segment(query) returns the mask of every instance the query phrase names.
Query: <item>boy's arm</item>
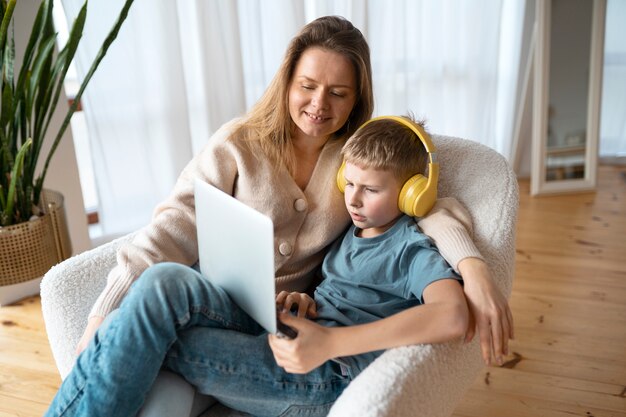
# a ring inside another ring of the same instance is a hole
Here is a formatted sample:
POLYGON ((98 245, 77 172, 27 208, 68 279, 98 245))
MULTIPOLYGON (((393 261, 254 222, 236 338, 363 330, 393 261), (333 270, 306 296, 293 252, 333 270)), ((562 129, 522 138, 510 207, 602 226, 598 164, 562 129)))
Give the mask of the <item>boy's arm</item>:
POLYGON ((434 282, 426 287, 423 294, 425 304, 411 308, 384 319, 367 324, 344 327, 324 327, 310 321, 288 315, 280 315, 281 321, 297 330, 299 336, 293 340, 281 339, 270 335, 270 345, 274 353, 277 363, 287 371, 293 373, 306 373, 332 358, 355 355, 367 352, 407 345, 427 343, 441 343, 461 338, 467 330, 469 313, 462 288, 456 280, 445 279, 434 282))

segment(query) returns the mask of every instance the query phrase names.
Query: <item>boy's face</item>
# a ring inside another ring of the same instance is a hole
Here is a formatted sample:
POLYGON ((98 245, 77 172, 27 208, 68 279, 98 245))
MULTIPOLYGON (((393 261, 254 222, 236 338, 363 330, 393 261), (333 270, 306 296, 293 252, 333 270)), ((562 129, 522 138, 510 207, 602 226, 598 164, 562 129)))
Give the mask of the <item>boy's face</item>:
POLYGON ((346 184, 344 195, 345 203, 354 224, 362 230, 360 237, 372 237, 382 234, 391 227, 402 213, 398 207, 398 198, 401 186, 391 171, 386 170, 364 169, 354 164, 346 162, 344 173, 346 184))

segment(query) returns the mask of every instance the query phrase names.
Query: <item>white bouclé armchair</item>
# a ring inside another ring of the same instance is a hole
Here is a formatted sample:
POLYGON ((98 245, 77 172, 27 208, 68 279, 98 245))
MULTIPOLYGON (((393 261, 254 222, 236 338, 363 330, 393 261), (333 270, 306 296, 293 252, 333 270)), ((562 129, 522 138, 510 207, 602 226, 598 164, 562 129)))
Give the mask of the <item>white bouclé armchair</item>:
MULTIPOLYGON (((338 399, 329 414, 334 417, 444 417, 450 415, 483 366, 478 340, 469 344, 421 345, 388 350, 356 378, 338 399)), ((470 212, 474 225, 474 240, 491 269, 497 285, 506 296, 510 294, 514 272, 515 232, 518 203, 518 189, 516 177, 506 160, 498 153, 484 146, 468 140, 433 135, 441 168, 439 197, 451 196, 458 199, 470 212)), ((41 288, 42 307, 47 330, 54 357, 63 378, 69 373, 75 358, 74 349, 84 329, 89 311, 104 286, 107 274, 116 262, 115 255, 117 247, 132 236, 129 235, 69 259, 51 269, 44 277, 41 288)), ((205 417, 232 416, 239 415, 217 404, 201 414, 205 417)))

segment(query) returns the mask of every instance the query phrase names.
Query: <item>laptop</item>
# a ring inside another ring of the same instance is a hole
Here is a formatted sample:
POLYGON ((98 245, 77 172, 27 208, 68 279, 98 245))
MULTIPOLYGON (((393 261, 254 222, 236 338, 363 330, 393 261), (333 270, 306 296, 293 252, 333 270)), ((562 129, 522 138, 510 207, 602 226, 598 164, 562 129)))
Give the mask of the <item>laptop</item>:
POLYGON ((224 289, 234 302, 266 330, 281 337, 294 338, 297 334, 294 330, 277 320, 275 293, 273 224, 271 219, 215 187, 199 179, 195 179, 195 203, 200 269, 201 274, 213 284, 224 289))

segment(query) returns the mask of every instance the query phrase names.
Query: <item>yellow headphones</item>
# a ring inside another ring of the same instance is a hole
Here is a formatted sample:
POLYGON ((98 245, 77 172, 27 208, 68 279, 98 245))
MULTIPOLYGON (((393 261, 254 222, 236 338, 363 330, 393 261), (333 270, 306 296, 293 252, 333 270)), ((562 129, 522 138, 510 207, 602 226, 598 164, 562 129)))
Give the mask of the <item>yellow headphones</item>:
MULTIPOLYGON (((435 203, 437 198, 437 185, 439 173, 439 165, 436 161, 436 154, 435 147, 430 137, 425 131, 423 127, 405 118, 397 116, 379 116, 371 119, 363 124, 359 129, 361 129, 371 122, 379 120, 393 120, 411 129, 418 137, 426 149, 429 157, 428 170, 428 178, 421 174, 417 174, 408 179, 402 187, 399 195, 398 206, 401 212, 413 217, 423 217, 428 213, 435 203)), ((343 193, 346 185, 346 181, 344 176, 345 160, 344 160, 337 174, 337 183, 339 190, 343 193)))

